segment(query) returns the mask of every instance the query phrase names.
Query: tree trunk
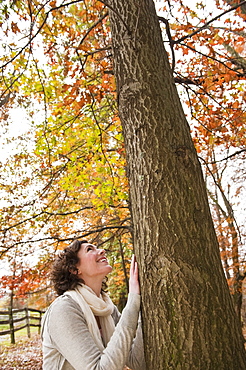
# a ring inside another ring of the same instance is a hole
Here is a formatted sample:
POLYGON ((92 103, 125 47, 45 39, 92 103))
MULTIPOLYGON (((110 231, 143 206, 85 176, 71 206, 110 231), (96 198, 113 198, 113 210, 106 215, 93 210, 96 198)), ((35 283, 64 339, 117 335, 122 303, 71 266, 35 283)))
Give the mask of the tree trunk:
POLYGON ((233 307, 220 259, 219 250, 208 204, 206 190, 199 162, 191 139, 190 132, 176 89, 166 53, 164 49, 158 20, 152 0, 112 0, 109 4, 115 72, 118 96, 119 112, 123 127, 128 168, 132 217, 134 232, 134 248, 139 262, 142 297, 142 310, 147 369, 197 369, 219 369, 242 370, 246 368, 246 360, 241 329, 233 307))

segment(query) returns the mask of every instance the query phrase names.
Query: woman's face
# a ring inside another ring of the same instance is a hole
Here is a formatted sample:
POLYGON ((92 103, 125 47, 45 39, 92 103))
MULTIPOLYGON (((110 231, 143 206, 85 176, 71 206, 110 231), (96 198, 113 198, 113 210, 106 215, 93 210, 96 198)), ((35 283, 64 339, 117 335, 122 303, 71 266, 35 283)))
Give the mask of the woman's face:
POLYGON ((96 246, 89 243, 83 243, 78 253, 79 262, 76 266, 78 269, 78 276, 80 276, 86 284, 90 279, 95 278, 100 278, 103 280, 106 275, 112 271, 112 267, 110 266, 106 257, 104 249, 98 249, 96 246))

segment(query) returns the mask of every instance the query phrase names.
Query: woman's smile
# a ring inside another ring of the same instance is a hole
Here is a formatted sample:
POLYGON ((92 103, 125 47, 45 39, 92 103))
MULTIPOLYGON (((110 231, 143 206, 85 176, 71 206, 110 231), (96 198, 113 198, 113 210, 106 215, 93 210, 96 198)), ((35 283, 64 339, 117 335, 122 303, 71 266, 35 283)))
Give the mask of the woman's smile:
POLYGON ((108 261, 106 257, 104 256, 100 258, 96 261, 99 262, 107 262, 108 264, 108 261))

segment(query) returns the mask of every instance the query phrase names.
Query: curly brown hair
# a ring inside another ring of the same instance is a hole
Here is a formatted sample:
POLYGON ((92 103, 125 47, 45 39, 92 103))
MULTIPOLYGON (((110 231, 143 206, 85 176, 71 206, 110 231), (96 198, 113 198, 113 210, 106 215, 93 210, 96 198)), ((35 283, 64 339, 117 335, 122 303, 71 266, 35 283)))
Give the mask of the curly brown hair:
POLYGON ((84 282, 78 275, 78 270, 76 266, 79 261, 78 253, 83 243, 88 243, 87 240, 74 240, 71 244, 62 251, 60 253, 55 260, 53 266, 51 273, 51 281, 54 286, 54 288, 58 295, 62 295, 64 293, 68 290, 74 289, 77 285, 84 282))

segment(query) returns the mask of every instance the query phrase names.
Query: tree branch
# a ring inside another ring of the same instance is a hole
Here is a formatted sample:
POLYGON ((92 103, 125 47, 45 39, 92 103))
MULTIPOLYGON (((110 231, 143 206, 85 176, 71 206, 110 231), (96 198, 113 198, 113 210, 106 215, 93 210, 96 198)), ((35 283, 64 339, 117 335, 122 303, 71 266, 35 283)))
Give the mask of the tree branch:
MULTIPOLYGON (((15 60, 32 42, 35 38, 40 32, 46 23, 49 14, 56 10, 60 9, 73 4, 81 2, 81 0, 75 0, 68 3, 62 4, 59 6, 49 9, 46 13, 44 17, 44 19, 40 26, 34 35, 30 37, 29 38, 28 42, 16 53, 14 57, 11 58, 11 59, 1 66, 0 67, 2 69, 15 60)), ((40 8, 42 9, 44 6, 44 5, 40 8)))
POLYGON ((245 4, 246 4, 246 0, 241 2, 240 3, 235 5, 229 9, 225 11, 217 16, 213 18, 209 21, 206 23, 201 27, 195 31, 175 41, 172 42, 175 44, 177 44, 187 39, 192 37, 198 33, 202 30, 206 28, 210 24, 224 15, 232 11, 245 4))
POLYGON ((76 48, 76 53, 77 51, 82 44, 86 38, 94 28, 96 28, 97 25, 103 21, 103 19, 105 19, 108 15, 108 11, 100 17, 91 27, 90 26, 81 40, 76 48))
POLYGON ((231 158, 244 152, 246 152, 246 149, 242 149, 238 151, 237 151, 226 157, 220 160, 213 161, 206 163, 209 164, 213 164, 221 162, 226 161, 231 158))
POLYGON ((130 225, 123 225, 124 222, 130 220, 130 217, 121 221, 121 225, 117 225, 103 226, 87 231, 89 232, 84 232, 80 235, 79 232, 75 232, 73 237, 64 238, 60 237, 57 235, 45 237, 34 240, 32 239, 21 241, 16 242, 11 245, 0 251, 0 259, 6 253, 13 248, 19 245, 22 245, 30 243, 36 243, 44 241, 63 242, 68 242, 72 241, 76 238, 80 239, 84 239, 88 236, 92 235, 93 234, 102 232, 106 230, 118 230, 123 229, 127 230, 128 233, 131 229, 130 225))
POLYGON ((164 23, 165 23, 166 29, 166 31, 170 45, 172 56, 172 71, 174 71, 175 65, 175 55, 173 45, 174 45, 174 41, 171 35, 170 27, 169 24, 168 20, 163 17, 158 17, 158 19, 164 23))

